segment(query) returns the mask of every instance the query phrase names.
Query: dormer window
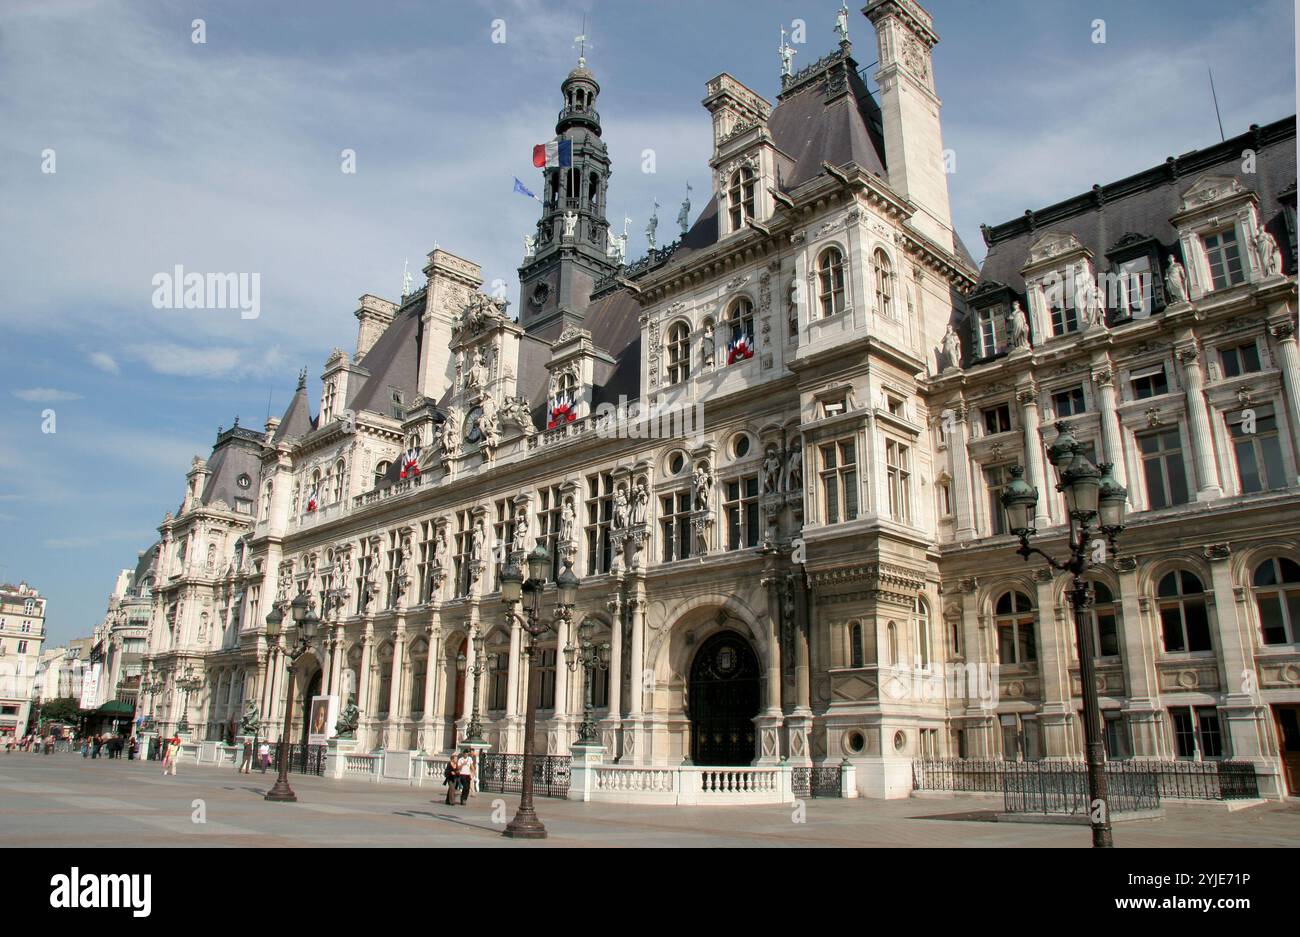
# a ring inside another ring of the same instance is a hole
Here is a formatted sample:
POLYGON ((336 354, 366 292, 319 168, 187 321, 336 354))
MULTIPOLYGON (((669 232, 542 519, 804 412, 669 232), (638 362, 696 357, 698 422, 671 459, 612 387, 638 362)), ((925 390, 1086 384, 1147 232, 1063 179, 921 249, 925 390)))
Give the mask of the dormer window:
POLYGON ((753 169, 744 165, 732 174, 729 184, 728 197, 731 228, 733 232, 743 227, 745 221, 755 216, 755 174, 753 169))
POLYGON ((403 404, 403 393, 401 389, 397 388, 390 388, 390 416, 394 419, 400 420, 405 418, 405 410, 403 404))
POLYGON ((1213 290, 1224 289, 1245 282, 1246 277, 1235 228, 1229 228, 1218 232, 1202 236, 1202 242, 1209 266, 1213 290))
POLYGON ((819 299, 822 316, 827 317, 843 312, 845 307, 844 257, 838 247, 831 247, 823 251, 818 260, 819 299))
POLYGON ((999 304, 978 311, 978 340, 981 357, 988 358, 1005 350, 1007 343, 1005 307, 999 304))
POLYGON ((335 382, 330 381, 325 384, 323 392, 322 409, 322 417, 321 421, 322 425, 332 420, 335 409, 337 392, 335 382))
POLYGON ((1143 256, 1125 262, 1118 267, 1115 285, 1115 306, 1120 316, 1125 316, 1137 319, 1144 318, 1150 315, 1154 302, 1152 287, 1153 282, 1149 256, 1143 256))
POLYGON ((1064 277, 1055 277, 1055 283, 1047 289, 1046 293, 1050 309, 1052 334, 1057 337, 1078 331, 1080 326, 1076 291, 1077 287, 1074 273, 1071 269, 1064 277))
POLYGON ((673 325, 668 331, 667 356, 667 363, 668 383, 673 384, 682 382, 688 379, 690 375, 690 330, 685 323, 680 322, 673 325))
POLYGON ((875 285, 875 292, 876 308, 879 315, 889 318, 894 318, 892 287, 892 267, 886 253, 881 249, 876 249, 873 255, 873 274, 875 285))

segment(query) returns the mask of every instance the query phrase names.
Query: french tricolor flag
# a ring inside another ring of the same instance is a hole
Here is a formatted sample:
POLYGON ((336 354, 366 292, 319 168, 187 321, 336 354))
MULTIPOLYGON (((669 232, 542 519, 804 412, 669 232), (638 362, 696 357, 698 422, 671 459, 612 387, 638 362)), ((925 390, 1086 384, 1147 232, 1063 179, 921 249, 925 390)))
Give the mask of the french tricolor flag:
POLYGON ((313 512, 317 511, 319 504, 318 493, 318 489, 313 488, 308 497, 306 508, 306 512, 313 512))
POLYGON ((572 142, 564 138, 558 138, 543 144, 535 145, 533 149, 533 164, 539 168, 566 168, 572 166, 572 142))
POLYGON ((419 450, 415 448, 410 448, 403 454, 401 463, 400 478, 405 479, 409 477, 415 477, 421 474, 418 464, 419 450))
POLYGON ((749 335, 741 333, 733 336, 728 343, 728 350, 727 361, 729 365, 739 360, 744 360, 752 357, 754 352, 752 339, 749 335))

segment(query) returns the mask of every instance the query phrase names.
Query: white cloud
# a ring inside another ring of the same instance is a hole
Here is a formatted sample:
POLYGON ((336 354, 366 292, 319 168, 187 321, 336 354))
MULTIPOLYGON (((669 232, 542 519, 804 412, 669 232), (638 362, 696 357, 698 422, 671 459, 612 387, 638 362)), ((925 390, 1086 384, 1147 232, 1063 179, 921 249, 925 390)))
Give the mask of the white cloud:
POLYGON ((35 387, 37 388, 14 390, 12 395, 27 402, 36 403, 71 401, 83 399, 83 395, 77 393, 49 388, 35 387))
POLYGON ((276 346, 260 351, 227 346, 193 347, 167 342, 131 345, 124 349, 124 354, 143 363, 157 374, 172 376, 205 378, 265 376, 282 372, 287 365, 287 359, 276 346))
POLYGON ((92 365, 107 373, 114 375, 120 375, 120 367, 112 356, 102 351, 90 353, 89 358, 92 365))

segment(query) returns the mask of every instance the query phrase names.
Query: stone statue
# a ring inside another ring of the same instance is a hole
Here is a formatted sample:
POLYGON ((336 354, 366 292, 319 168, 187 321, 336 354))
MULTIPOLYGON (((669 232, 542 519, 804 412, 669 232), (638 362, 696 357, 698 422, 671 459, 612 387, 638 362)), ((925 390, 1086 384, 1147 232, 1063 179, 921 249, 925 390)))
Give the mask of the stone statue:
POLYGON ((507 400, 501 414, 502 419, 514 424, 526 435, 532 435, 536 431, 532 421, 531 409, 525 397, 512 397, 507 400))
POLYGON ((567 500, 564 503, 561 514, 561 539, 565 541, 571 542, 575 540, 576 529, 576 517, 572 502, 567 500))
POLYGON ((566 238, 572 238, 574 235, 578 218, 576 212, 570 211, 566 211, 562 217, 564 226, 562 236, 566 238))
POLYGON ((837 11, 836 18, 835 32, 839 35, 841 43, 849 41, 848 21, 848 10, 845 4, 837 11))
POLYGON ((1030 347, 1028 321, 1023 309, 1017 300, 1013 302, 1007 317, 1007 328, 1012 350, 1030 347))
POLYGON ((686 184, 687 194, 681 205, 677 219, 681 235, 684 236, 688 233, 689 225, 689 214, 691 206, 690 197, 691 187, 689 183, 686 184))
POLYGON ((693 477, 695 510, 706 511, 709 506, 709 493, 712 482, 712 478, 706 463, 701 463, 696 469, 693 477))
POLYGON ((801 492, 803 483, 802 468, 802 445, 797 441, 791 445, 788 456, 786 477, 787 481, 787 490, 793 492, 801 492))
POLYGON ((250 700, 247 707, 240 720, 240 733, 244 735, 256 735, 260 729, 260 713, 258 708, 254 702, 250 700))
POLYGON ((335 730, 337 738, 347 740, 354 740, 356 731, 359 721, 360 710, 353 702, 349 701, 342 711, 336 723, 335 730))
POLYGON ((632 526, 643 526, 646 522, 646 518, 649 498, 649 494, 644 480, 639 480, 634 487, 632 494, 632 526))
POLYGON ((474 362, 468 370, 465 381, 465 390, 470 391, 476 391, 480 392, 486 388, 489 378, 489 373, 485 349, 480 348, 475 357, 474 362))
POLYGON ((1260 227, 1254 239, 1262 270, 1264 276, 1269 277, 1282 275, 1282 257, 1275 240, 1264 228, 1260 227))
POLYGON ((962 354, 960 338, 950 322, 942 339, 942 348, 944 359, 943 370, 960 367, 962 354))
POLYGON ((607 255, 614 263, 623 264, 625 260, 628 236, 625 234, 608 234, 608 242, 607 255))
POLYGON ((765 494, 775 494, 779 492, 780 487, 781 458, 775 445, 767 449, 763 462, 763 489, 765 494))
POLYGON ((786 32, 782 24, 781 31, 781 40, 778 50, 781 60, 781 68, 780 75, 789 77, 792 73, 792 57, 797 54, 797 51, 786 43, 786 32))
POLYGON ((525 235, 523 239, 524 243, 525 259, 531 258, 535 255, 537 239, 535 235, 525 235))
POLYGON ((715 348, 714 327, 712 321, 706 321, 704 327, 703 336, 701 344, 702 361, 704 368, 711 368, 714 363, 715 348))
POLYGON ((482 562, 483 558, 483 554, 486 537, 485 526, 481 517, 476 521, 472 536, 471 551, 470 559, 472 563, 476 565, 482 562))
POLYGON ((516 520, 512 542, 512 553, 516 554, 527 553, 528 549, 527 545, 529 533, 529 520, 525 511, 520 511, 516 520))
POLYGON ((654 209, 645 229, 648 246, 653 251, 656 246, 656 235, 658 222, 657 213, 659 204, 656 199, 654 202, 654 209))
POLYGON ((1183 267, 1174 257, 1170 257, 1166 273, 1166 285, 1171 303, 1179 303, 1188 301, 1188 291, 1186 273, 1183 267))
POLYGON ((630 505, 626 489, 620 486, 615 495, 614 502, 614 512, 613 525, 615 529, 625 529, 629 526, 630 514, 630 505))
POLYGON ((495 448, 499 441, 500 430, 497 415, 497 406, 493 397, 485 396, 482 401, 481 412, 477 424, 483 444, 488 449, 495 448))
POLYGON ((455 455, 457 449, 459 433, 458 420, 454 410, 448 412, 439 432, 439 441, 444 457, 450 459, 455 455))

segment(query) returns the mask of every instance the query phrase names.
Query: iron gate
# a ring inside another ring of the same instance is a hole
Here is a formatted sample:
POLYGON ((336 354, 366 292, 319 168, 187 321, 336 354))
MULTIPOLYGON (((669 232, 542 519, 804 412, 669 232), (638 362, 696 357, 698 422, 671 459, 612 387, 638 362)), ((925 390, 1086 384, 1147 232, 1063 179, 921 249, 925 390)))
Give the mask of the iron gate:
MULTIPOLYGON (((503 793, 519 793, 522 789, 524 755, 486 752, 481 755, 479 770, 479 787, 482 792, 503 793)), ((534 795, 566 799, 570 788, 571 757, 558 755, 535 755, 534 760, 533 781, 534 795)))
MULTIPOLYGON (((294 773, 324 776, 327 745, 303 745, 299 743, 290 744, 288 770, 294 773)), ((277 745, 272 768, 278 768, 283 742, 277 745)))

